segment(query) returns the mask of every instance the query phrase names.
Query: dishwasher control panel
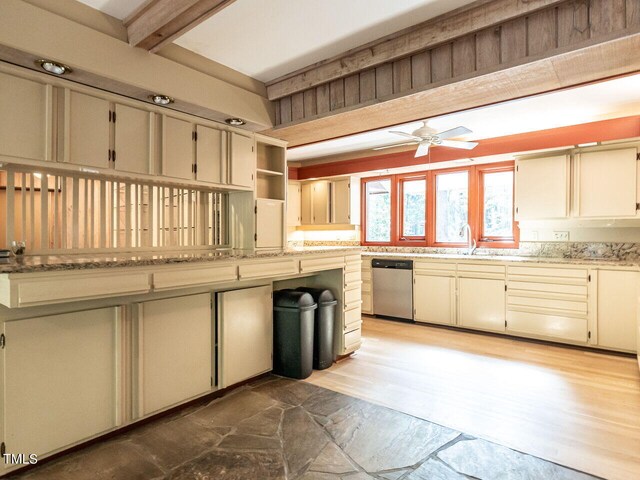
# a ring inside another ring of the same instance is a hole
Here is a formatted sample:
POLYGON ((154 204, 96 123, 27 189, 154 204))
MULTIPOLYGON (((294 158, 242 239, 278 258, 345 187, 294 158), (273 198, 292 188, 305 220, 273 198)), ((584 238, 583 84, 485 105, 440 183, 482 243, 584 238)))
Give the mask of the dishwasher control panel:
POLYGON ((372 268, 387 268, 408 270, 412 270, 413 266, 413 260, 399 260, 377 259, 372 259, 372 268))

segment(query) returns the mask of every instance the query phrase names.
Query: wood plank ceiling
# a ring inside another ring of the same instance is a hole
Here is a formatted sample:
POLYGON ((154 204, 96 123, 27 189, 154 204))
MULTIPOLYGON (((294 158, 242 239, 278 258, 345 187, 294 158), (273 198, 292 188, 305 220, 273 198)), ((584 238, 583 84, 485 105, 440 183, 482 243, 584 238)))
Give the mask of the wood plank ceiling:
POLYGON ((346 53, 338 58, 329 59, 271 82, 267 86, 269 98, 276 103, 275 128, 265 133, 287 140, 294 146, 512 99, 640 70, 640 0, 481 0, 475 3, 346 53))

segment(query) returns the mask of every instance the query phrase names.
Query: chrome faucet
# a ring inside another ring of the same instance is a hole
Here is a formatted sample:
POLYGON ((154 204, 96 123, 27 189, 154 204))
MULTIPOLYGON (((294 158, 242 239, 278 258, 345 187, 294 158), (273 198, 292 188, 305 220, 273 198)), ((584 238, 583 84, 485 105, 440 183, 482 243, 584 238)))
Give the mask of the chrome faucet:
POLYGON ((477 248, 476 241, 472 236, 471 228, 469 224, 465 224, 460 231, 460 236, 463 237, 466 230, 467 236, 467 250, 466 255, 472 255, 477 248))

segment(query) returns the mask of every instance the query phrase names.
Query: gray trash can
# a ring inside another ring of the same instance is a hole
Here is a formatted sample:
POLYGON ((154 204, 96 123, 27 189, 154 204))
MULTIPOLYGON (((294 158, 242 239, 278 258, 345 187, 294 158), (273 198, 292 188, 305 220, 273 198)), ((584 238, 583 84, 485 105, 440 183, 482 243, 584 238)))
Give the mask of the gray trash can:
POLYGON ((275 374, 297 379, 307 378, 312 373, 313 361, 314 312, 318 306, 309 293, 287 289, 274 292, 274 353, 273 370, 275 374))
POLYGON ((310 293, 318 306, 315 312, 314 344, 313 349, 313 368, 319 370, 329 368, 335 360, 334 351, 334 335, 335 313, 337 302, 332 292, 328 289, 301 287, 296 290, 310 293))

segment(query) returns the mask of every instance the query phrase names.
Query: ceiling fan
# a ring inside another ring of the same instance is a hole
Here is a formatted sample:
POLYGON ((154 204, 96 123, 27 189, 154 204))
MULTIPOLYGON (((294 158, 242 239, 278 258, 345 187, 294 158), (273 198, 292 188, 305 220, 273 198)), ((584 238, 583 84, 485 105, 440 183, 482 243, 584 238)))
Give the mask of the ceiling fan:
POLYGON ((436 129, 430 128, 425 120, 422 126, 411 133, 399 131, 388 131, 391 133, 412 139, 412 141, 398 144, 374 148, 374 150, 378 150, 407 145, 418 145, 415 156, 418 157, 427 155, 431 146, 443 146, 470 150, 476 147, 479 143, 466 141, 448 140, 448 139, 471 133, 471 130, 463 126, 437 133, 436 129))

